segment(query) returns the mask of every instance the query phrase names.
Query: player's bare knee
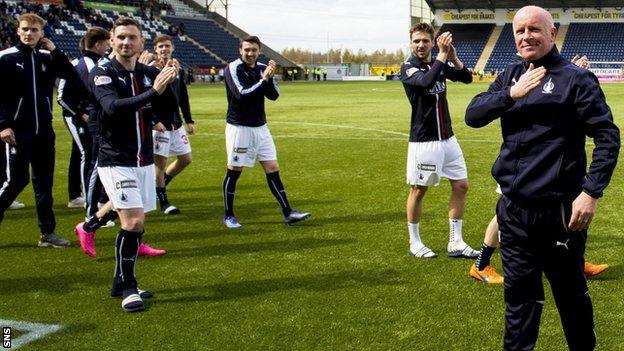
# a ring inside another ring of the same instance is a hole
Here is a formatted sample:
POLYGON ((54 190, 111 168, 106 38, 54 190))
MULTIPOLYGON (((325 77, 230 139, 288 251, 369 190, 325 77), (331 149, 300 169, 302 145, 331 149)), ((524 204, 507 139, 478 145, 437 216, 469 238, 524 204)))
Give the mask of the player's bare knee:
POLYGON ((180 166, 185 167, 191 164, 192 162, 192 156, 189 152, 188 154, 182 155, 178 158, 178 162, 180 163, 180 166))
POLYGON ((410 192, 413 197, 418 201, 422 201, 426 193, 427 189, 427 187, 414 185, 410 188, 410 192))
POLYGON ((453 181, 452 184, 452 191, 457 195, 466 195, 468 191, 469 187, 469 184, 467 178, 463 180, 453 181))
POLYGON ((131 217, 122 225, 123 229, 133 232, 140 232, 143 230, 144 224, 144 217, 131 217))

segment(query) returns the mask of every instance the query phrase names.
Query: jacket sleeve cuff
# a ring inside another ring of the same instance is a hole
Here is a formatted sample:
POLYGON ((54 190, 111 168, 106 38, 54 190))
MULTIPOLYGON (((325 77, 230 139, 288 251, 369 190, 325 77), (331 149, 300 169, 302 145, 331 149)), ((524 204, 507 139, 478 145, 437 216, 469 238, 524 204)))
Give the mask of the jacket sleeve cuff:
POLYGON ((584 186, 582 191, 586 193, 588 195, 595 199, 598 199, 602 197, 603 196, 603 192, 601 191, 593 191, 584 186))

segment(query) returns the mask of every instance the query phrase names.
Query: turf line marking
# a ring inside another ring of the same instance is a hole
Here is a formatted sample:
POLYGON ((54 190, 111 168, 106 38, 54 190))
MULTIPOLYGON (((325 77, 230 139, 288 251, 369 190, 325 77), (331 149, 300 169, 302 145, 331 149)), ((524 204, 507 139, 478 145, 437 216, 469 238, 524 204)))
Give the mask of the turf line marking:
MULTIPOLYGON (((301 125, 323 127, 342 129, 349 129, 367 131, 389 134, 402 136, 404 138, 380 138, 358 137, 326 137, 322 136, 288 135, 273 134, 277 138, 289 138, 312 139, 335 140, 380 140, 391 141, 395 140, 400 141, 407 141, 408 133, 398 132, 389 130, 343 125, 328 124, 322 123, 300 122, 278 121, 271 121, 270 124, 284 124, 301 125)), ((459 142, 482 143, 490 143, 501 144, 500 140, 486 139, 462 139, 458 139, 459 142)), ((215 136, 224 136, 224 133, 196 133, 196 135, 215 136)), ((209 121, 222 123, 224 121, 210 120, 209 121)))
POLYGON ((59 331, 64 327, 60 325, 26 322, 22 321, 4 320, 0 319, 0 327, 10 327, 22 331, 28 331, 24 334, 15 339, 11 340, 11 349, 15 349, 42 338, 49 334, 59 331))

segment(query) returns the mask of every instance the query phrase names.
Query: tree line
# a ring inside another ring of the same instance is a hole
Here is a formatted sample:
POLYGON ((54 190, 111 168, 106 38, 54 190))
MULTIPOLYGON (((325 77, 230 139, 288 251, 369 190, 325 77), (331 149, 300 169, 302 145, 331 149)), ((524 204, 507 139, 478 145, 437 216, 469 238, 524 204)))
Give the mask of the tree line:
POLYGON ((367 63, 373 65, 396 65, 402 63, 407 58, 407 53, 401 49, 391 52, 384 50, 376 50, 370 54, 361 48, 355 52, 348 49, 331 49, 325 52, 314 52, 306 49, 296 48, 286 48, 280 53, 286 58, 298 64, 305 65, 309 65, 329 63, 351 63, 358 64, 367 63))

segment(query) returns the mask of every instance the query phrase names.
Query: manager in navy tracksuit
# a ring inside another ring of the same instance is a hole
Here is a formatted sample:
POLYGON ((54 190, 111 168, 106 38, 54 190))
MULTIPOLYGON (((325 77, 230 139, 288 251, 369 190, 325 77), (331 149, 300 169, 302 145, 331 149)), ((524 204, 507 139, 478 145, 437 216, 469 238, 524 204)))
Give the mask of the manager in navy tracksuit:
POLYGON ((8 162, 7 180, 0 189, 0 223, 6 210, 29 182, 29 166, 32 167, 32 179, 35 195, 39 226, 42 235, 38 246, 50 246, 59 247, 69 245, 69 241, 60 238, 54 233, 56 224, 52 207, 53 203, 52 192, 55 152, 55 136, 52 126, 52 110, 51 97, 56 78, 60 77, 80 83, 79 79, 67 57, 49 39, 43 38, 44 19, 34 14, 28 13, 18 16, 19 27, 17 31, 20 41, 17 45, 0 52, 0 75, 7 84, 0 86, 0 137, 7 145, 5 156, 8 162))
POLYGON ((592 306, 583 269, 583 255, 588 227, 594 215, 597 202, 609 182, 617 161, 620 142, 619 133, 596 77, 590 72, 562 58, 553 44, 556 32, 551 15, 541 7, 528 6, 519 10, 513 20, 515 43, 523 61, 510 64, 485 93, 478 94, 467 107, 466 122, 473 127, 483 127, 497 118, 501 119, 503 142, 499 156, 492 169, 493 176, 501 186, 503 194, 496 208, 501 236, 501 250, 505 279, 506 325, 504 343, 505 350, 532 350, 535 346, 544 299, 542 276, 543 271, 550 283, 568 345, 571 350, 592 350, 596 343, 592 306), (592 137, 595 145, 590 166, 586 172, 585 136, 592 137))

